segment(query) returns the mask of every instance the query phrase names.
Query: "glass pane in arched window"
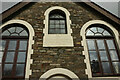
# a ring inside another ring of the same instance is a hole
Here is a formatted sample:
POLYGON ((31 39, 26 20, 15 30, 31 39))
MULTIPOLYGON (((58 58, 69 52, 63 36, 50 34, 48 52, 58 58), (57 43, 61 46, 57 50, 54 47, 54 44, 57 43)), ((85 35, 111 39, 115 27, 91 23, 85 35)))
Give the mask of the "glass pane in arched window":
POLYGON ((112 36, 110 33, 103 28, 99 27, 91 27, 93 28, 89 28, 86 32, 86 36, 112 36))
POLYGON ((9 27, 5 29, 4 28, 2 34, 1 32, 2 38, 1 42, 0 40, 0 58, 2 58, 1 56, 4 55, 3 57, 3 63, 2 61, 3 68, 2 66, 3 70, 3 74, 2 75, 4 79, 5 77, 5 79, 9 77, 9 79, 22 78, 24 78, 25 72, 24 73, 25 69, 26 61, 28 45, 28 38, 29 34, 27 28, 26 30, 25 26, 18 24, 11 24, 13 25, 8 25, 9 27))
POLYGON ((9 28, 2 33, 2 36, 28 36, 28 34, 26 30, 25 30, 21 27, 12 27, 10 28, 9 28))
POLYGON ((49 16, 49 28, 48 33, 51 34, 66 34, 67 33, 66 28, 66 18, 64 13, 59 10, 55 10, 51 12, 49 16))
POLYGON ((90 61, 92 74, 94 76, 111 76, 109 75, 115 76, 120 75, 120 57, 118 53, 114 38, 114 37, 110 31, 109 30, 98 26, 99 27, 93 27, 95 26, 91 27, 86 30, 86 34, 87 44, 90 61))

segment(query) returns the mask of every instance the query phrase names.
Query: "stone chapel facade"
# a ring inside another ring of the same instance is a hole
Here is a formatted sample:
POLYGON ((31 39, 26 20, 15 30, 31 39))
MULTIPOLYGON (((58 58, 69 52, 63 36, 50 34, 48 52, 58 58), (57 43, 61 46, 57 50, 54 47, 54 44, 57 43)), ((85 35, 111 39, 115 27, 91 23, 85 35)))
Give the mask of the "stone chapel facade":
POLYGON ((0 52, 0 57, 1 61, 0 63, 2 67, 1 71, 2 75, 1 74, 3 80, 8 79, 14 79, 12 80, 19 79, 37 79, 52 80, 56 78, 56 80, 81 80, 105 78, 111 78, 107 80, 110 80, 116 77, 116 80, 120 80, 120 42, 119 38, 120 34, 120 24, 114 21, 107 17, 103 14, 97 11, 83 2, 75 3, 77 2, 38 2, 34 3, 30 3, 17 11, 13 14, 3 20, 3 22, 0 27, 1 31, 1 36, 2 36, 0 44, 1 49, 0 52))

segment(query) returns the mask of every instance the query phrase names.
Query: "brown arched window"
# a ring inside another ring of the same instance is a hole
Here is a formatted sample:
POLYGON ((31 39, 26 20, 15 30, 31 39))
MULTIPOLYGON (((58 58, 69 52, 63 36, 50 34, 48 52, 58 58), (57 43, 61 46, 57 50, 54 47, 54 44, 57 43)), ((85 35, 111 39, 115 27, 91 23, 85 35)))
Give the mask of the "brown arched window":
POLYGON ((18 24, 12 24, 5 26, 3 30, 2 28, 2 34, 1 32, 2 37, 0 43, 0 55, 2 58, 2 79, 16 79, 16 78, 20 79, 20 78, 24 79, 25 77, 25 73, 26 59, 27 55, 28 43, 29 35, 28 31, 25 27, 24 25, 18 24), (2 56, 3 54, 3 58, 2 56))
POLYGON ((67 33, 66 22, 66 16, 64 12, 60 10, 54 10, 50 12, 49 17, 49 26, 48 33, 51 34, 66 34, 67 33))
POLYGON ((115 42, 115 38, 111 31, 108 29, 107 29, 105 25, 91 25, 86 31, 86 37, 88 49, 89 57, 92 71, 92 75, 97 77, 98 76, 116 76, 120 75, 120 56, 118 52, 118 49, 115 42))

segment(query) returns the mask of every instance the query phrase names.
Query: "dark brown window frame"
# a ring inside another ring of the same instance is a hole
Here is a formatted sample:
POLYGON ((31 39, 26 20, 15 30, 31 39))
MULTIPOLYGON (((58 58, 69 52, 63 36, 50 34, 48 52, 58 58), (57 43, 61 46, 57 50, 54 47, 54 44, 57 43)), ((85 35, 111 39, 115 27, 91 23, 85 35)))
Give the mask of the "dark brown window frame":
POLYGON ((14 25, 15 28, 15 26, 19 27, 19 26, 23 28, 25 29, 23 30, 26 30, 28 34, 28 36, 1 36, 0 41, 5 40, 6 41, 5 45, 5 49, 1 51, 3 52, 3 54, 2 63, 1 61, 2 65, 2 74, 4 74, 4 69, 5 63, 8 64, 13 64, 12 69, 12 75, 10 76, 6 76, 2 75, 2 80, 6 79, 4 80, 9 79, 25 79, 25 73, 27 58, 28 49, 29 43, 28 44, 29 40, 29 34, 27 28, 22 27, 25 25, 20 26, 22 25, 17 24, 12 24, 11 25, 8 25, 7 24, 7 28, 5 28, 1 31, 3 32, 11 27, 11 26, 12 25, 14 25), (16 76, 17 63, 18 64, 24 64, 24 76, 16 76), (5 62, 7 56, 7 52, 12 52, 10 51, 15 52, 14 55, 14 57, 13 62, 5 62), (18 57, 17 59, 18 55, 19 52, 25 52, 25 62, 17 62, 17 61, 18 57), (8 47, 9 43, 11 40, 15 40, 16 42, 16 49, 14 50, 8 50, 8 47), (21 41, 27 41, 26 48, 26 50, 19 50, 20 42, 21 41))
MULTIPOLYGON (((114 67, 112 63, 113 62, 120 62, 120 57, 117 45, 116 44, 115 38, 112 36, 86 36, 86 40, 94 40, 95 45, 93 46, 95 46, 95 50, 90 50, 88 48, 88 42, 87 44, 88 54, 89 52, 90 51, 96 51, 98 53, 97 56, 99 64, 100 70, 100 74, 94 74, 92 71, 92 76, 95 77, 100 77, 113 76, 119 76, 120 74, 120 73, 116 74, 114 68, 114 67), (117 51, 118 61, 112 61, 110 55, 110 54, 106 40, 113 40, 115 48, 116 53, 117 51), (108 61, 101 61, 100 56, 99 50, 100 51, 102 51, 98 49, 97 39, 98 40, 103 40, 104 41, 105 49, 108 59, 108 61), (111 74, 105 74, 103 73, 102 62, 109 62, 111 71, 111 74)), ((91 64, 90 55, 89 53, 89 55, 89 60, 91 64)), ((108 31, 107 28, 106 30, 108 31)), ((89 29, 89 28, 88 27, 88 29, 89 29)), ((110 34, 111 34, 111 33, 110 32, 110 34)))
POLYGON ((19 38, 21 39, 17 38, 19 39, 14 39, 14 37, 11 39, 3 39, 1 40, 6 40, 6 45, 4 53, 3 51, 4 56, 3 54, 2 65, 2 69, 3 67, 2 71, 4 74, 4 67, 5 63, 8 64, 6 63, 10 64, 11 63, 12 64, 13 62, 12 72, 12 76, 7 77, 9 76, 2 76, 2 79, 24 79, 25 77, 25 71, 27 59, 28 45, 28 39, 24 38, 23 39, 19 38), (15 74, 16 71, 16 68, 17 64, 24 64, 24 76, 19 77, 21 76, 15 76, 16 72, 15 74), (15 51, 14 59, 12 63, 10 62, 5 62, 5 60, 7 56, 7 51, 11 51, 9 52, 14 51, 15 51), (17 62, 18 52, 26 52, 25 64, 24 62, 17 62), (10 40, 16 40, 17 42, 16 46, 17 44, 16 49, 16 50, 8 50, 8 45, 10 44, 8 44, 10 40), (19 45, 20 41, 22 41, 25 40, 27 41, 27 49, 25 50, 18 50, 19 49, 19 45))

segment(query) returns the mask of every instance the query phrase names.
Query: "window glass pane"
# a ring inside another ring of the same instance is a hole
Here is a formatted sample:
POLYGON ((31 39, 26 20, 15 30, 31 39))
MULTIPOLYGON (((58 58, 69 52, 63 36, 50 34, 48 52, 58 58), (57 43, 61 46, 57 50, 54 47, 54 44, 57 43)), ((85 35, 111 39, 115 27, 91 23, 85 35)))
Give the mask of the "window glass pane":
POLYGON ((18 52, 18 55, 17 62, 25 62, 26 56, 26 52, 18 52))
POLYGON ((115 71, 115 73, 120 73, 120 62, 113 62, 113 66, 115 71))
POLYGON ((99 62, 94 60, 95 61, 91 61, 91 67, 92 73, 100 73, 100 71, 99 62))
POLYGON ((110 33, 105 30, 103 33, 104 36, 111 36, 110 33))
POLYGON ((89 28, 95 33, 97 32, 97 28, 95 27, 91 27, 93 28, 89 28))
POLYGON ((0 50, 4 50, 5 48, 6 41, 5 40, 1 40, 0 43, 0 50))
POLYGON ((56 23, 55 28, 59 29, 57 28, 59 28, 59 24, 57 25, 56 23))
POLYGON ((17 64, 16 69, 16 76, 24 76, 24 64, 17 64))
POLYGON ((61 33, 65 34, 65 29, 61 29, 61 33))
POLYGON ((7 56, 5 62, 13 62, 14 60, 14 58, 15 52, 7 52, 7 56))
POLYGON ((110 67, 109 62, 102 62, 103 72, 106 73, 111 73, 111 71, 110 67))
POLYGON ((53 17, 55 18, 59 18, 59 15, 58 14, 53 17))
POLYGON ((2 62, 3 54, 4 53, 0 51, 0 64, 2 62))
POLYGON ((104 30, 105 29, 99 28, 98 27, 98 32, 102 33, 104 30))
POLYGON ((98 33, 96 33, 95 36, 102 36, 102 34, 98 33))
POLYGON ((49 29, 49 33, 54 34, 55 32, 56 34, 55 29, 49 29))
POLYGON ((98 59, 96 51, 89 51, 90 57, 90 61, 97 61, 98 59))
POLYGON ((7 30, 3 32, 2 35, 3 36, 9 36, 10 34, 7 30))
POLYGON ((53 25, 55 24, 54 20, 50 20, 50 24, 54 24, 53 25))
POLYGON ((20 35, 21 36, 28 36, 28 34, 25 30, 21 32, 20 35))
POLYGON ((51 15, 50 18, 55 18, 55 15, 51 15))
POLYGON ((60 25, 60 28, 65 28, 65 25, 60 25))
POLYGON ((99 51, 100 55, 101 61, 108 61, 108 59, 106 51, 99 51))
POLYGON ((65 18, 63 16, 59 15, 59 18, 65 18))
POLYGON ((65 20, 60 20, 60 24, 61 24, 65 25, 65 20))
POLYGON ((4 67, 4 74, 2 75, 7 76, 11 76, 12 74, 12 68, 13 64, 5 64, 4 67))
POLYGON ((92 31, 88 30, 86 34, 86 36, 94 36, 94 33, 92 31))
POLYGON ((60 33, 60 29, 55 29, 57 35, 57 32, 59 34, 60 33))
POLYGON ((15 27, 12 27, 8 29, 11 33, 15 32, 15 27))
POLYGON ((0 52, 0 58, 4 57, 3 56, 3 52, 1 50, 0 52))
MULTIPOLYGON (((2 62, 2 57, 0 57, 0 65, 2 62)), ((0 66, 1 68, 1 64, 0 66)))
POLYGON ((111 49, 115 49, 115 47, 113 41, 114 40, 106 40, 107 42, 108 48, 111 49))
POLYGON ((58 25, 59 25, 59 20, 55 20, 55 24, 58 25))
POLYGON ((15 50, 16 48, 17 41, 11 41, 13 40, 9 41, 9 45, 8 50, 15 50))
POLYGON ((20 41, 19 51, 20 50, 26 50, 27 48, 27 41, 20 41))
POLYGON ((97 40, 98 49, 105 49, 104 40, 97 40))
POLYGON ((87 40, 88 48, 90 50, 95 50, 95 45, 94 40, 87 40))
POLYGON ((24 29, 20 27, 16 27, 16 32, 19 33, 24 29))
POLYGON ((20 36, 16 33, 12 33, 14 34, 11 34, 11 36, 20 36))
POLYGON ((120 60, 118 58, 117 52, 116 54, 116 50, 110 50, 110 52, 109 50, 112 61, 116 60, 120 60))
POLYGON ((50 28, 55 28, 55 25, 50 25, 50 28))

